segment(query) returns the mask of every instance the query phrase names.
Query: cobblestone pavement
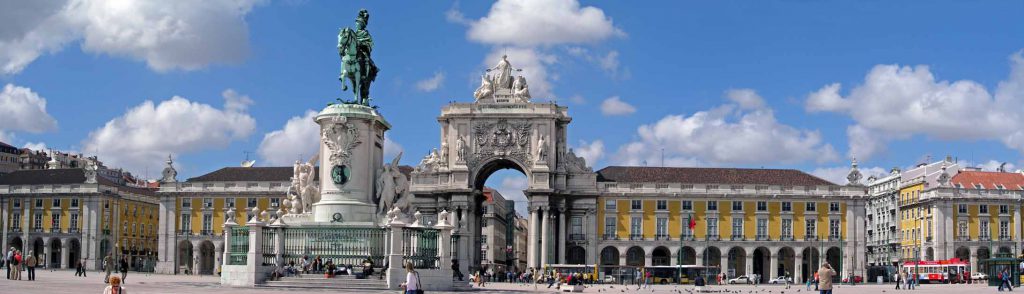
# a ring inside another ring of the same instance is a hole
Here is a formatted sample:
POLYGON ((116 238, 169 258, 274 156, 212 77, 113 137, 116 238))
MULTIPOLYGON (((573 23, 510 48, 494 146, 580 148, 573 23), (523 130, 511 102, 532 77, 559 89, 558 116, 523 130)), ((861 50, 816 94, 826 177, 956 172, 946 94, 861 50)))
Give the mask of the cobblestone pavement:
MULTIPOLYGON (((218 277, 205 276, 163 275, 153 275, 133 272, 128 274, 125 289, 131 293, 203 293, 278 293, 282 292, 295 293, 366 293, 359 291, 316 290, 302 289, 290 290, 255 288, 236 288, 220 286, 218 277)), ((89 272, 89 278, 75 277, 73 271, 62 270, 58 271, 39 270, 36 281, 13 281, 0 278, 0 293, 15 293, 22 294, 43 293, 48 294, 71 293, 77 294, 100 293, 105 286, 103 282, 103 272, 89 272)), ((894 290, 892 284, 886 285, 859 285, 855 286, 839 285, 833 290, 835 294, 855 293, 859 294, 928 293, 944 293, 969 294, 997 292, 995 287, 987 287, 979 284, 965 285, 923 285, 914 291, 894 290)), ((668 293, 689 294, 693 286, 658 285, 638 290, 636 286, 609 285, 598 285, 586 288, 585 293, 668 293)), ((809 294, 818 292, 806 290, 802 285, 789 288, 782 286, 715 286, 708 288, 719 293, 748 294, 809 294)), ((556 293, 555 289, 549 289, 544 285, 538 285, 535 291, 533 286, 503 283, 488 283, 487 287, 474 289, 471 293, 556 293)), ((445 293, 431 291, 428 293, 445 293)))

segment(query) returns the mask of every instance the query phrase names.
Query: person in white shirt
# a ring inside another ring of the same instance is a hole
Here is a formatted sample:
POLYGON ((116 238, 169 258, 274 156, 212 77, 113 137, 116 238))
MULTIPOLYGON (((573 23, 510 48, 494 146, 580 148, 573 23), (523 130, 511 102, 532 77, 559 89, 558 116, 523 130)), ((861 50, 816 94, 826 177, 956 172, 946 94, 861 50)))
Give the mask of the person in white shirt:
POLYGON ((405 268, 407 272, 406 282, 401 285, 405 288, 405 294, 416 294, 422 290, 421 287, 418 274, 413 267, 412 263, 406 261, 405 268))

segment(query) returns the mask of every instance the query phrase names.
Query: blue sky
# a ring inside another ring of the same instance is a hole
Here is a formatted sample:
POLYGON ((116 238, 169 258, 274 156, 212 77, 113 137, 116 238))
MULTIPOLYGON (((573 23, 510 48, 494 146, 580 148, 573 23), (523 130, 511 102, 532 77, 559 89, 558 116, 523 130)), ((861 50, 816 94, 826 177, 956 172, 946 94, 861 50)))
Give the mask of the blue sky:
MULTIPOLYGON (((536 100, 552 99, 570 107, 570 144, 596 168, 615 164, 661 165, 661 149, 665 148, 666 165, 798 168, 840 182, 853 155, 870 174, 950 154, 972 164, 990 167, 997 161, 1023 167, 1024 108, 1024 28, 1019 19, 1024 1, 956 2, 772 1, 738 2, 509 1, 204 1, 157 2, 74 0, 2 4, 0 11, 0 84, 7 85, 0 95, 0 140, 19 146, 35 146, 98 154, 104 162, 156 177, 167 152, 176 156, 180 179, 239 164, 250 151, 260 166, 284 163, 312 154, 310 111, 349 94, 340 92, 335 44, 338 27, 351 26, 360 7, 371 11, 369 29, 375 39, 374 60, 382 70, 371 94, 391 124, 389 154, 404 151, 402 163, 413 164, 440 140, 435 118, 448 101, 470 102, 481 71, 507 52, 513 65, 524 68, 536 100)), ((500 172, 488 182, 508 195, 526 182, 514 172, 500 172)))

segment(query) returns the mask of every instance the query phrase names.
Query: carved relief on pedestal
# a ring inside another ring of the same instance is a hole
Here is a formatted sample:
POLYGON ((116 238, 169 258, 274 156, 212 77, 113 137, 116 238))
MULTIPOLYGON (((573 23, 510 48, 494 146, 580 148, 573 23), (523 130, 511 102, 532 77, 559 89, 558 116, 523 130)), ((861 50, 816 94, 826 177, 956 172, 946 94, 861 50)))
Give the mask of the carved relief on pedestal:
POLYGON ((350 170, 349 166, 353 149, 361 143, 360 135, 355 126, 348 122, 345 117, 327 118, 331 120, 321 132, 321 139, 327 148, 328 158, 331 165, 331 177, 333 182, 337 185, 343 185, 348 182, 350 170))

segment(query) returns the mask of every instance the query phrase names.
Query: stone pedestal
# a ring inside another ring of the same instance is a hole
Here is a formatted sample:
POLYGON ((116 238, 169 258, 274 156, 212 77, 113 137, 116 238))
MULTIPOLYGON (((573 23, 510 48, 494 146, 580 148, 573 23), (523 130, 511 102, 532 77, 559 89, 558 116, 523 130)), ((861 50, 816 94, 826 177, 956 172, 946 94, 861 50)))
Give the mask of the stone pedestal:
POLYGON ((335 104, 327 107, 320 112, 315 119, 320 126, 320 167, 319 171, 320 187, 320 201, 313 205, 314 222, 340 222, 345 225, 362 226, 372 226, 375 222, 375 205, 373 199, 374 185, 383 161, 384 132, 391 127, 376 110, 367 106, 352 104, 335 104))

